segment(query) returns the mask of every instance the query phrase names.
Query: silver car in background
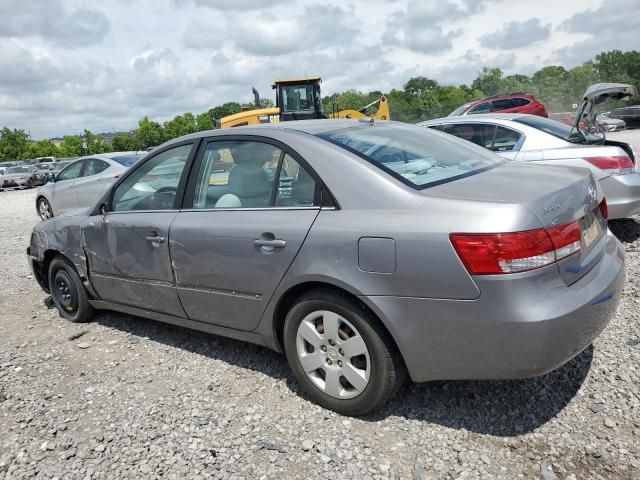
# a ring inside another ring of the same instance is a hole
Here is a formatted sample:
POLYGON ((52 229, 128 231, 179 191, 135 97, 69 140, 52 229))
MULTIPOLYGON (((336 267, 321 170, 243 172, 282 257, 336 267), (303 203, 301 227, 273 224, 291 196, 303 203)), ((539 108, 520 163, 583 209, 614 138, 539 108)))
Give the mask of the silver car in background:
POLYGON ((602 191, 589 170, 509 162, 470 143, 439 132, 391 121, 375 122, 355 120, 313 120, 201 132, 167 142, 130 168, 90 210, 41 222, 34 227, 27 253, 37 282, 50 294, 62 318, 75 322, 89 321, 96 309, 113 310, 253 342, 285 353, 293 374, 306 393, 323 406, 349 416, 371 413, 399 390, 407 376, 417 382, 445 379, 523 378, 554 370, 590 345, 614 314, 624 282, 624 250, 608 229, 602 191))
MULTIPOLYGON (((609 219, 627 218, 640 211, 640 173, 636 170, 637 154, 630 145, 609 141, 604 142, 598 137, 575 130, 569 125, 549 119, 531 115, 513 114, 490 114, 459 117, 449 117, 422 122, 418 125, 442 131, 474 143, 494 152, 505 159, 554 165, 561 165, 587 168, 591 170, 602 186, 609 210, 609 219)), ((530 181, 526 178, 521 178, 522 183, 530 181)))
POLYGON ((39 216, 43 220, 75 210, 92 207, 112 184, 132 165, 146 154, 146 152, 113 152, 94 155, 82 158, 68 164, 60 171, 50 173, 46 185, 40 188, 36 196, 36 208, 39 216))
MULTIPOLYGON (((447 117, 422 122, 417 125, 445 132, 484 147, 509 160, 589 168, 599 181, 604 191, 610 219, 626 218, 640 211, 640 174, 637 170, 638 154, 633 146, 624 142, 615 141, 583 131, 581 125, 588 131, 596 130, 598 113, 596 106, 608 99, 620 99, 639 95, 637 89, 633 85, 603 83, 590 86, 585 93, 573 126, 538 116, 519 114, 494 114, 467 116, 447 117)), ((530 181, 523 177, 522 182, 530 181)))

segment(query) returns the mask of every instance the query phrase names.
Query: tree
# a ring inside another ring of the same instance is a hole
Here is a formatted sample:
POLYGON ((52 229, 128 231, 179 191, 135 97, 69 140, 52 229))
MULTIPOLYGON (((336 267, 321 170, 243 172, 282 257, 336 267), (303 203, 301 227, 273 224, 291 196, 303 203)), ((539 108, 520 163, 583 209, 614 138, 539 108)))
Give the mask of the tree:
POLYGON ((630 83, 640 87, 640 51, 633 51, 623 52, 619 50, 615 50, 607 52, 602 52, 595 57, 594 68, 601 81, 624 83, 630 83))
POLYGON ((50 140, 43 140, 39 141, 35 141, 28 144, 27 149, 25 155, 26 158, 35 158, 47 156, 51 156, 55 157, 60 156, 60 151, 58 147, 50 140))
POLYGON ((410 97, 415 96, 420 96, 429 91, 436 90, 438 87, 438 83, 435 81, 425 77, 420 76, 412 78, 405 84, 403 88, 406 95, 410 97))
POLYGON ((490 68, 484 67, 476 79, 472 83, 471 88, 475 90, 480 90, 487 96, 495 95, 502 92, 500 92, 503 72, 498 68, 490 68))
POLYGON ((60 146, 60 157, 77 157, 82 155, 83 151, 82 140, 80 136, 65 136, 60 146))
POLYGON ((568 85, 569 75, 568 71, 562 66, 547 66, 536 72, 531 76, 532 83, 535 87, 535 93, 544 104, 552 111, 565 111, 571 108, 571 104, 575 101, 570 94, 568 85))
POLYGON ((162 126, 157 122, 152 121, 146 116, 141 120, 139 122, 139 128, 136 132, 136 136, 138 140, 139 144, 142 149, 146 149, 150 147, 154 147, 160 145, 163 141, 164 136, 162 126))
POLYGON ((207 111, 196 116, 196 131, 203 131, 215 129, 215 125, 212 116, 207 111))
POLYGON ((28 139, 29 135, 24 130, 16 129, 9 129, 8 127, 4 127, 0 132, 0 159, 5 161, 8 160, 21 160, 26 158, 25 154, 26 154, 28 143, 28 139))
POLYGON ((240 104, 236 102, 227 102, 225 104, 211 108, 208 112, 211 117, 219 120, 220 119, 227 116, 232 114, 239 113, 242 109, 240 104))
POLYGON ((130 151, 139 150, 138 140, 136 136, 130 133, 117 133, 112 139, 112 149, 115 151, 130 151))
POLYGON ((109 147, 102 136, 96 135, 85 128, 83 138, 83 153, 89 155, 95 154, 102 153, 109 151, 109 147))

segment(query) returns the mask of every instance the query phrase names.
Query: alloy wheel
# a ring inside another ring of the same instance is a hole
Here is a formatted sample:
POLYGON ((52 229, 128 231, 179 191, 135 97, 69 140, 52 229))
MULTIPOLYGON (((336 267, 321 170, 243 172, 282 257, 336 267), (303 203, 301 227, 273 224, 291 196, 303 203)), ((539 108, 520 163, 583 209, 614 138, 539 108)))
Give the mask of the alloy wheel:
POLYGON ((363 338, 354 326, 343 317, 334 312, 326 310, 311 312, 301 322, 297 329, 296 342, 297 355, 303 369, 314 385, 326 394, 336 399, 349 399, 360 395, 368 385, 371 372, 371 363, 368 349, 363 338))
POLYGON ((40 216, 43 221, 52 217, 51 209, 49 204, 45 199, 41 199, 38 204, 38 211, 40 216))

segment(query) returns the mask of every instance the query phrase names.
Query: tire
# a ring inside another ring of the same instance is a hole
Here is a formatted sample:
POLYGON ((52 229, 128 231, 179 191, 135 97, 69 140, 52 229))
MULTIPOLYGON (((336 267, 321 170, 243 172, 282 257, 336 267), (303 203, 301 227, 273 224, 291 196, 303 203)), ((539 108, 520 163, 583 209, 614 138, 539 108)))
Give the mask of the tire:
POLYGON ((402 359, 389 335, 375 316, 346 296, 327 289, 318 289, 306 293, 295 303, 286 316, 283 335, 285 353, 292 372, 304 391, 319 405, 343 415, 358 416, 369 414, 383 406, 402 386, 406 378, 406 372, 402 359), (360 354, 350 357, 351 352, 360 354), (337 335, 330 334, 337 330, 337 335))
POLYGON ((26 189, 32 189, 33 187, 33 180, 31 179, 29 179, 26 185, 26 189))
POLYGON ((48 273, 49 279, 49 288, 55 304, 61 317, 75 323, 81 323, 90 321, 94 314, 94 310, 89 303, 88 296, 80 278, 77 273, 75 267, 65 258, 61 256, 57 256, 51 262, 48 273))
POLYGON ((37 210, 38 214, 43 221, 53 217, 54 216, 52 210, 51 206, 47 199, 43 197, 40 197, 37 202, 37 210))

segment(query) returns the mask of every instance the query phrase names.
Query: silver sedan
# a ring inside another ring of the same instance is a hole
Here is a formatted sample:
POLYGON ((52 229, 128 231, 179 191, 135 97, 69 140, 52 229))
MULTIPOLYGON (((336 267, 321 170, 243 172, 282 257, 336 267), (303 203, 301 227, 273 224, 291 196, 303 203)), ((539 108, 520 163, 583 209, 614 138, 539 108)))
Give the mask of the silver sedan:
POLYGON ((67 165, 60 172, 53 172, 49 174, 48 182, 39 190, 36 196, 36 209, 42 220, 73 211, 93 206, 107 189, 111 185, 132 165, 146 154, 146 152, 113 152, 111 153, 97 154, 80 159, 67 165))
POLYGON ((377 409, 400 388, 405 380, 517 378, 543 374, 565 363, 592 343, 614 314, 624 282, 624 251, 607 227, 606 208, 601 189, 588 170, 507 162, 482 148, 449 135, 402 123, 347 120, 312 120, 196 133, 164 144, 132 167, 84 214, 51 218, 35 226, 28 251, 35 278, 51 296, 62 317, 74 322, 89 321, 96 310, 113 310, 260 344, 285 353, 293 374, 307 394, 321 405, 346 415, 362 415, 377 409))
MULTIPOLYGON (((637 169, 638 154, 631 145, 586 134, 566 124, 537 116, 518 114, 490 114, 459 117, 448 117, 423 122, 419 125, 448 133, 491 150, 506 159, 511 160, 588 168, 601 183, 607 202, 610 219, 627 218, 640 211, 640 174, 637 169)), ((523 178, 523 182, 529 179, 523 178)))

